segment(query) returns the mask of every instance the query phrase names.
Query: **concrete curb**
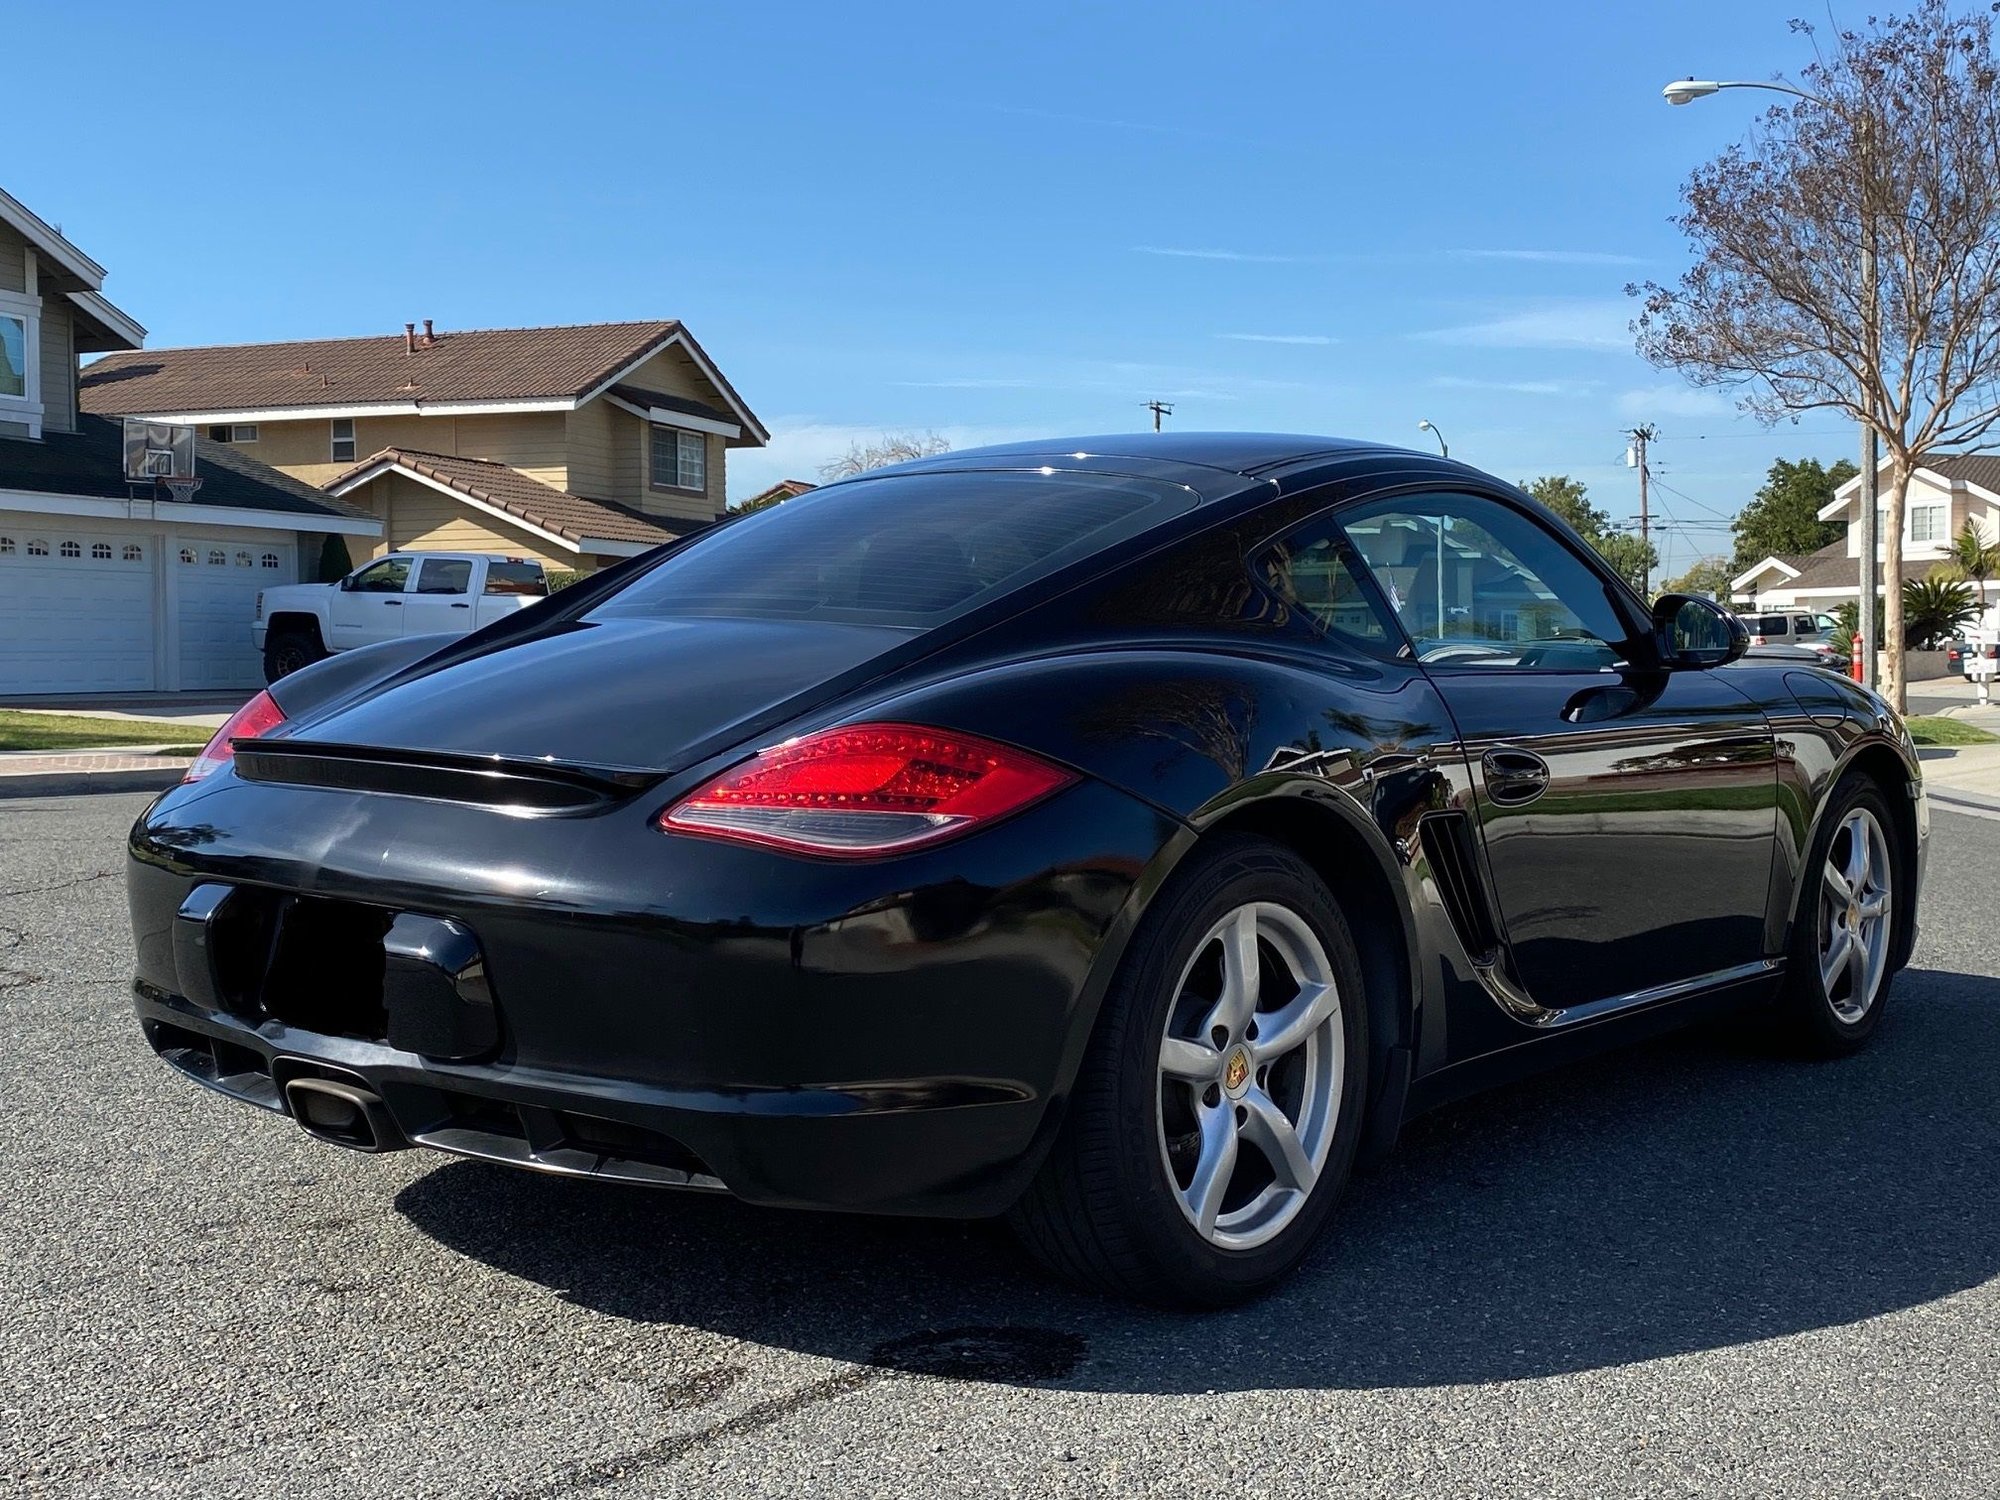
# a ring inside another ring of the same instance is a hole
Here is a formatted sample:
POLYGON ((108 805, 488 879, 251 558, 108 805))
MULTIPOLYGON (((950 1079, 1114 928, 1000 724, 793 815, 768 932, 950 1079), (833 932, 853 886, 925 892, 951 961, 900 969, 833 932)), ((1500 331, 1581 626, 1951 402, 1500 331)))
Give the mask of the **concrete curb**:
POLYGON ((143 791, 161 791, 179 783, 183 774, 182 767, 164 770, 58 773, 0 777, 0 801, 16 799, 143 791))

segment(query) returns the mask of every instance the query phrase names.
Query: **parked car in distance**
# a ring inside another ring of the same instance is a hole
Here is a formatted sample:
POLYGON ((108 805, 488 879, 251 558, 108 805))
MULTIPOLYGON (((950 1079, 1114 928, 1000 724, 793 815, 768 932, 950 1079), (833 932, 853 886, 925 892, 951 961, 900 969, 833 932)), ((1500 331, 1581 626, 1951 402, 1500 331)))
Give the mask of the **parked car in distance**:
POLYGON ((397 552, 364 564, 336 583, 283 585, 259 591, 252 630, 254 643, 263 656, 267 682, 275 682, 331 654, 410 636, 464 635, 547 597, 550 588, 542 563, 526 558, 471 553, 397 552))
POLYGON ((1826 641, 1808 643, 1771 643, 1749 646, 1742 660, 1754 662, 1790 662, 1824 669, 1847 675, 1850 668, 1850 658, 1838 648, 1826 641))
POLYGON ((1782 611, 1739 615, 1749 633, 1751 647, 1780 644, 1793 645, 1825 640, 1829 633, 1829 617, 1805 611, 1782 611))
MULTIPOLYGON (((1678 1022, 1754 1009, 1802 1051, 1842 1054, 1866 1043, 1911 947, 1929 821, 1918 760, 1901 718, 1877 695, 1828 673, 1750 659, 1737 617, 1687 594, 1643 602, 1582 537, 1518 489, 1446 457, 1324 437, 1184 432, 1062 439, 951 453, 844 479, 593 576, 467 639, 405 638, 319 662, 254 697, 129 835, 138 1024, 165 1066, 351 1150, 428 1148, 550 1173, 729 1193, 765 1205, 1011 1220, 1030 1252, 1072 1280, 1156 1303, 1214 1305, 1269 1287, 1336 1218, 1351 1166, 1383 1156, 1412 1112, 1678 1022)), ((1723 1069, 1713 1088, 1769 1085, 1769 1070, 1723 1069)), ((1780 1086, 1840 1088, 1825 1072, 1780 1086)))

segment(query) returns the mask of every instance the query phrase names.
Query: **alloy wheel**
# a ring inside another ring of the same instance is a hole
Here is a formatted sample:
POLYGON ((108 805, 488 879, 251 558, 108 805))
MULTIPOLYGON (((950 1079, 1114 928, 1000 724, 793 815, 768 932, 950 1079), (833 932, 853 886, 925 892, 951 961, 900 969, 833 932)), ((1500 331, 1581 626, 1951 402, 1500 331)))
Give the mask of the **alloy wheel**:
POLYGON ((1180 978, 1161 1041, 1158 1070, 1158 1131, 1161 1159, 1182 1213, 1204 1239, 1223 1249, 1248 1249, 1270 1241, 1297 1218, 1326 1164, 1340 1114, 1345 1044, 1340 995, 1324 947, 1301 915, 1276 902, 1251 902, 1231 910, 1207 932, 1180 978))
POLYGON ((1882 826, 1870 808, 1858 806, 1849 810, 1838 825, 1823 868, 1818 915, 1818 959, 1825 996, 1839 1020, 1850 1025, 1860 1021, 1875 1003, 1887 967, 1892 926, 1892 870, 1882 826))

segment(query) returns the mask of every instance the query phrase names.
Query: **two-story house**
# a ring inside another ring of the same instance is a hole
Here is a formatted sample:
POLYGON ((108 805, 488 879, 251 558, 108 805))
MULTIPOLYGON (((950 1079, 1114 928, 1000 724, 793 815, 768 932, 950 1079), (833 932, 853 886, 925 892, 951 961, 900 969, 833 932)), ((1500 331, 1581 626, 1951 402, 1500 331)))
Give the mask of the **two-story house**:
POLYGON ((376 550, 470 549, 536 557, 552 567, 586 572, 713 523, 724 511, 727 450, 767 443, 767 431, 685 328, 673 320, 514 329, 438 330, 428 321, 379 337, 112 353, 84 371, 81 400, 90 412, 195 424, 209 436, 363 508, 385 525, 376 550))
MULTIPOLYGON (((2000 542, 2000 455, 1940 455, 1912 475, 1906 498, 1903 543, 1903 580, 1922 579, 1950 552, 1953 539, 1970 523, 1991 543, 2000 542)), ((1795 607, 1829 610, 1860 597, 1860 477, 1849 479, 1818 514, 1821 521, 1844 520, 1845 535, 1814 554, 1767 557, 1732 581, 1732 593, 1764 610, 1795 607)), ((1889 473, 1886 463, 1879 474, 1878 527, 1886 513, 1889 473)), ((2000 598, 2000 580, 1987 581, 1985 599, 2000 598)))
POLYGON ((127 480, 122 423, 78 410, 79 355, 139 350, 146 331, 100 294, 105 271, 58 230, 0 190, 0 697, 256 687, 263 678, 249 629, 259 588, 314 574, 328 534, 372 547, 383 524, 368 513, 225 445, 196 438, 193 457, 201 487, 183 500, 150 481, 127 480))

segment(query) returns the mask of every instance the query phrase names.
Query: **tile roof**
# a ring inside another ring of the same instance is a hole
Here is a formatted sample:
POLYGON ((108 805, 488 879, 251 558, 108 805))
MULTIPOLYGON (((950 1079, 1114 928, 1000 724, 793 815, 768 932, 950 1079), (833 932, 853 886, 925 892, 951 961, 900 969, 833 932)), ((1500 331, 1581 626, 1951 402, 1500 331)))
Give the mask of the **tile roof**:
POLYGON ((1936 455, 1924 465, 1954 480, 1962 480, 1994 493, 2000 493, 2000 455, 1991 454, 1936 455))
POLYGON ((742 508, 765 505, 793 498, 816 489, 817 484, 795 479, 784 479, 737 504, 742 508))
POLYGON ((408 353, 402 332, 377 337, 121 352, 92 363, 81 372, 78 397, 85 409, 107 415, 305 408, 386 403, 561 399, 581 397, 680 331, 676 319, 551 327, 446 331, 408 353))
MULTIPOLYGON (((82 414, 75 434, 45 431, 41 441, 0 439, 0 489, 126 500, 134 491, 124 478, 123 425, 116 419, 82 414)), ((204 482, 189 503, 219 509, 253 509, 285 513, 375 519, 369 512, 260 462, 225 444, 214 443, 196 434, 196 472, 204 482)))
MULTIPOLYGON (((1848 555, 1843 537, 1812 553, 1780 556, 1779 560, 1799 572, 1799 577, 1789 578, 1773 573, 1759 580, 1759 591, 1772 594, 1815 589, 1849 588, 1859 594, 1859 559, 1848 555)), ((1904 581, 1925 578, 1938 561, 1934 557, 1903 563, 1904 581)))
POLYGON ((329 489, 338 489, 376 468, 395 466, 495 507, 509 515, 579 544, 587 540, 658 545, 704 528, 709 523, 644 516, 625 507, 555 489, 500 463, 393 447, 379 451, 328 482, 329 489))

